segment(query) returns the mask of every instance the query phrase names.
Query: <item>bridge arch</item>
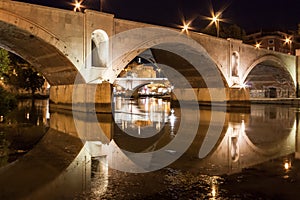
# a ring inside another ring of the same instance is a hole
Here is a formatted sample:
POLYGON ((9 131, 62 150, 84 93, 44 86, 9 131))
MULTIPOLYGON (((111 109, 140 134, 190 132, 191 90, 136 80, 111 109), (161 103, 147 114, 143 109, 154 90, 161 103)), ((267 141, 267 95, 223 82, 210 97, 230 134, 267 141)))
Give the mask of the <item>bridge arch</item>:
MULTIPOLYGON (((202 80, 196 80, 195 77, 201 75, 204 81, 209 83, 211 87, 223 87, 228 85, 224 75, 202 45, 190 38, 179 33, 179 32, 164 28, 139 28, 119 33, 110 39, 110 41, 113 45, 112 53, 113 51, 112 60, 110 66, 103 74, 101 78, 112 83, 113 83, 124 68, 136 57, 142 53, 150 49, 154 55, 157 64, 160 64, 171 67, 180 72, 186 77, 190 77, 189 81, 193 88, 193 84, 197 85, 202 80), (176 58, 182 66, 175 66, 173 59, 176 58), (213 77, 219 77, 217 78, 211 78, 213 77)), ((168 77, 169 81, 176 77, 168 77)))
POLYGON ((254 110, 250 116, 249 125, 248 123, 249 128, 246 127, 245 131, 241 133, 244 146, 249 146, 252 151, 264 156, 277 155, 275 154, 283 153, 283 149, 286 151, 284 147, 289 146, 291 149, 293 145, 293 139, 295 138, 296 130, 296 121, 295 116, 290 113, 294 111, 284 109, 280 107, 268 106, 258 107, 254 110), (265 116, 261 115, 264 114, 265 116))
POLYGON ((77 70, 76 65, 80 64, 80 59, 72 55, 68 46, 55 35, 39 25, 23 17, 2 9, 0 15, 0 47, 18 55, 35 67, 47 80, 52 85, 65 85, 74 83, 76 76, 78 82, 83 82, 82 76, 77 76, 78 71, 77 70))
POLYGON ((246 71, 242 79, 242 82, 250 87, 250 94, 253 97, 291 97, 295 96, 296 87, 294 78, 285 63, 279 58, 274 55, 266 55, 261 57, 254 61, 246 71), (260 91, 261 94, 252 94, 251 91, 255 90, 260 91), (266 93, 276 93, 274 94, 268 94, 266 93), (274 92, 271 92, 271 89, 274 90, 274 92), (279 91, 276 90, 279 88, 279 91))
POLYGON ((245 81, 250 72, 259 64, 262 63, 268 63, 274 66, 284 68, 286 69, 286 67, 282 60, 274 55, 268 54, 270 55, 265 55, 261 57, 260 57, 253 62, 247 69, 244 74, 242 81, 245 81))

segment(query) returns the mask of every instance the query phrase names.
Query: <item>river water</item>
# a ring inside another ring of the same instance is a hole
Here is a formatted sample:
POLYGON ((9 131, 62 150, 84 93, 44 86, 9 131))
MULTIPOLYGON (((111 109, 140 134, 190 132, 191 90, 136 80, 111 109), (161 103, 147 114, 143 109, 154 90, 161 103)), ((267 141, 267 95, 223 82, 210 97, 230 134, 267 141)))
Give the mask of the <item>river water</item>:
POLYGON ((248 109, 225 111, 221 108, 199 107, 196 111, 194 107, 174 108, 168 100, 156 98, 142 98, 137 100, 115 97, 112 114, 91 114, 49 109, 47 100, 37 101, 33 104, 29 101, 20 102, 16 110, 1 117, 0 130, 0 199, 297 199, 300 186, 300 144, 298 108, 280 105, 253 105, 248 109))

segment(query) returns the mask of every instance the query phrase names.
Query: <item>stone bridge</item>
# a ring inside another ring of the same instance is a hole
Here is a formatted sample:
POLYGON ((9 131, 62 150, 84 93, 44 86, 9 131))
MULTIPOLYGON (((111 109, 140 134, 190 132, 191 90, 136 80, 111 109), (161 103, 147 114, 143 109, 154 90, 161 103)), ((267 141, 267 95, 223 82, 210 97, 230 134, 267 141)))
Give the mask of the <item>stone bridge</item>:
POLYGON ((298 57, 262 49, 258 49, 234 39, 223 39, 191 31, 183 32, 178 29, 158 26, 115 18, 114 15, 85 9, 83 13, 6 0, 1 0, 0 5, 0 46, 22 57, 34 66, 39 72, 43 74, 51 85, 50 99, 56 103, 65 103, 95 101, 101 104, 109 104, 111 87, 109 83, 113 83, 123 69, 137 56, 144 57, 157 63, 170 80, 183 96, 179 98, 190 100, 186 92, 190 90, 196 91, 197 100, 210 101, 218 101, 245 100, 249 99, 249 91, 235 88, 253 87, 257 90, 279 87, 283 90, 287 90, 288 97, 295 97, 299 82, 297 69, 299 64, 298 57), (95 92, 99 93, 96 97, 89 97, 95 92), (73 94, 74 88, 78 92, 73 94), (77 99, 73 97, 81 96, 77 99))

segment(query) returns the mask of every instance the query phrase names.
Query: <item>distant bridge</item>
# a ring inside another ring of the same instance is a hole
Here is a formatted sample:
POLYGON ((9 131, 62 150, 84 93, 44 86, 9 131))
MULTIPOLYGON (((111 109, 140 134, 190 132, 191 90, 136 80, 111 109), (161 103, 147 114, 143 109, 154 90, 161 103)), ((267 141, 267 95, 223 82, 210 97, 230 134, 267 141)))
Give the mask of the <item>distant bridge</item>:
POLYGON ((165 84, 169 82, 167 78, 132 78, 128 77, 126 78, 116 78, 115 83, 120 86, 124 88, 126 90, 133 90, 148 84, 157 83, 165 84))

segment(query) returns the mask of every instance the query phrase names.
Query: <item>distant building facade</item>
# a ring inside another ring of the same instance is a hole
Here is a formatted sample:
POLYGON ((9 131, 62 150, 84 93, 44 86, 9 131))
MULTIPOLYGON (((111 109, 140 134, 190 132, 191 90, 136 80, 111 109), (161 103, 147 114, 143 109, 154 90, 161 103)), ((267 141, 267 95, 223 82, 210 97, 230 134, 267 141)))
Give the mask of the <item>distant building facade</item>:
POLYGON ((266 49, 280 52, 294 55, 295 53, 295 49, 296 49, 300 48, 300 23, 298 26, 298 30, 296 31, 287 33, 279 31, 266 32, 262 31, 256 33, 250 34, 246 36, 244 41, 246 44, 250 44, 256 47, 257 48, 262 48, 266 49))

